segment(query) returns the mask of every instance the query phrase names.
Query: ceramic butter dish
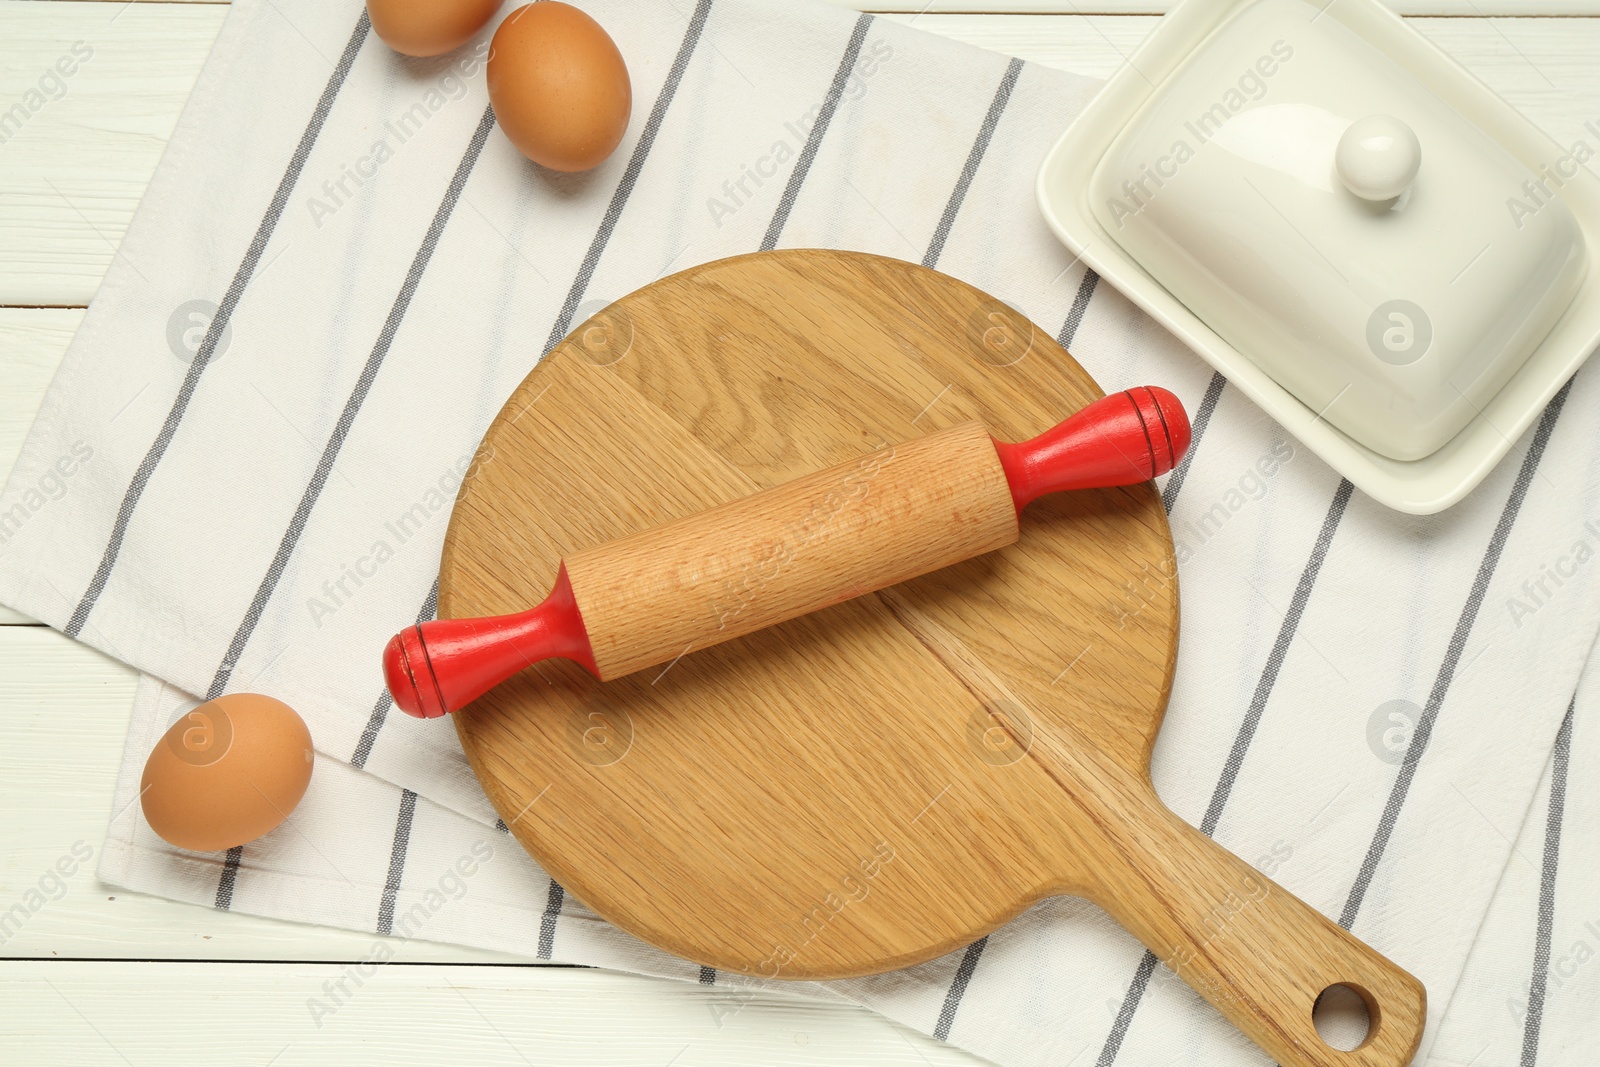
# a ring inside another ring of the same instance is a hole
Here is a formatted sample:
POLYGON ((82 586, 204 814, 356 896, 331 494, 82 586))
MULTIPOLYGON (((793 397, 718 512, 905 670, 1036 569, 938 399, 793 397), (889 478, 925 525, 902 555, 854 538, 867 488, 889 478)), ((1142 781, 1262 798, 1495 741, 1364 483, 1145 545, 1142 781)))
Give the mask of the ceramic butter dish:
POLYGON ((1038 178, 1039 202, 1056 233, 1097 271, 1170 328, 1325 460, 1379 501, 1402 510, 1427 514, 1454 503, 1482 478, 1600 339, 1591 256, 1600 243, 1600 184, 1572 158, 1375 0, 1335 0, 1324 8, 1297 0, 1186 0, 1170 14, 1049 154, 1038 178))

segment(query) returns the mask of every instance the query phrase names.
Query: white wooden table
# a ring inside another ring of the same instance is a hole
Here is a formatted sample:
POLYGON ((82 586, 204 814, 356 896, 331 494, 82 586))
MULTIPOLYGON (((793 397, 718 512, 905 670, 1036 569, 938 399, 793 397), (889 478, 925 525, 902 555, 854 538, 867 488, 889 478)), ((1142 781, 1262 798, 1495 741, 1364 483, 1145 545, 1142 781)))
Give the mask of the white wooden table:
MULTIPOLYGON (((736 996, 674 983, 574 968, 526 965, 519 959, 411 940, 347 1009, 371 1024, 318 1031, 305 1005, 346 963, 369 955, 374 936, 220 913, 120 891, 93 877, 136 680, 132 670, 0 607, 0 912, 4 912, 80 841, 96 852, 56 898, 0 939, 0 1063, 280 1063, 475 1063, 706 1064, 971 1064, 979 1061, 859 1009, 736 996)), ((0 0, 0 113, 7 111, 76 40, 95 50, 60 98, 50 100, 16 129, 0 124, 0 471, 9 470, 56 366, 110 262, 227 9, 222 3, 66 0, 0 0)), ((1600 0, 1397 0, 1419 29, 1564 144, 1600 114, 1600 0)), ((1152 27, 1164 0, 842 0, 970 43, 1091 75, 1108 76, 1152 27)))

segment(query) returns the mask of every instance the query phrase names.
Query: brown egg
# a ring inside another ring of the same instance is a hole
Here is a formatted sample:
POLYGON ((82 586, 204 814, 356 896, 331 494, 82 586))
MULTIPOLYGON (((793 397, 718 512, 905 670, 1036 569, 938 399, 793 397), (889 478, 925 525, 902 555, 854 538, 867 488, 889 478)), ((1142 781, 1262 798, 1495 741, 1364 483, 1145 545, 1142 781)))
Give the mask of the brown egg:
POLYGON ((141 806, 150 825, 164 840, 179 847, 202 852, 223 850, 252 841, 278 826, 299 803, 310 781, 314 759, 311 739, 305 723, 287 704, 262 694, 229 694, 199 705, 173 724, 150 753, 141 780, 141 806))
POLYGON ((624 137, 631 111, 631 83, 622 56, 607 32, 585 12, 556 0, 542 0, 513 11, 495 32, 487 62, 488 93, 500 127, 523 155, 552 170, 571 172, 591 169, 607 159, 624 137))
POLYGON ((419 57, 435 56, 452 50, 467 42, 487 24, 501 5, 501 0, 368 0, 367 7, 373 30, 390 48, 403 54, 419 57))

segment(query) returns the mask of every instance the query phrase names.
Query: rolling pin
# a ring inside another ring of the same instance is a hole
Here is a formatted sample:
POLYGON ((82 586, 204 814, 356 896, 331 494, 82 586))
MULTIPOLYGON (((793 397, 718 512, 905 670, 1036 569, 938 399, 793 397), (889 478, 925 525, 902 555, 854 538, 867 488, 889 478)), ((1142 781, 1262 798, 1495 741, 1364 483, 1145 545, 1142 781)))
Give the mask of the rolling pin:
POLYGON ((414 717, 433 718, 457 710, 535 662, 556 657, 574 660, 603 681, 671 662, 684 655, 1012 544, 1019 538, 1019 515, 1028 503, 1045 493, 1136 484, 1172 469, 1189 446, 1191 425, 1178 399, 1164 388, 1140 387, 1102 398, 1034 439, 1014 444, 997 441, 977 422, 968 422, 869 454, 728 503, 574 553, 562 561, 550 596, 526 612, 488 618, 436 620, 409 627, 389 640, 382 658, 386 682, 397 706, 414 717))

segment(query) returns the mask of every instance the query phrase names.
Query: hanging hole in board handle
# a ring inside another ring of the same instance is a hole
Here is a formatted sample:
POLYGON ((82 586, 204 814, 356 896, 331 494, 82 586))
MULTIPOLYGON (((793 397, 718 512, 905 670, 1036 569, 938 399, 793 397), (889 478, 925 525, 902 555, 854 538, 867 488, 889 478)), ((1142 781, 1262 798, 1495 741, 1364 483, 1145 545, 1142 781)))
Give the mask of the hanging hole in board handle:
POLYGON ((1313 1007, 1313 1021, 1319 1036, 1329 1047, 1342 1052, 1355 1051, 1365 1046, 1377 1029, 1378 1013, 1377 1006, 1366 991, 1352 984, 1341 982, 1327 986, 1318 996, 1313 1007))
MULTIPOLYGON (((1149 947, 1164 964, 1283 1067, 1406 1067, 1414 1061, 1427 1022, 1427 990, 1416 977, 1166 808, 1153 793, 1126 794, 1102 822, 1115 844, 1088 873, 1096 882, 1085 893, 1149 947), (1163 856, 1169 877, 1159 883, 1140 879, 1132 863, 1120 865, 1115 857, 1134 854, 1134 845, 1163 856), (1336 1019, 1346 989, 1362 1002, 1368 1017, 1365 1028, 1345 1027, 1342 1033, 1317 1024, 1336 1019)), ((1053 754, 1048 737, 1034 745, 1046 758, 1053 754)))

